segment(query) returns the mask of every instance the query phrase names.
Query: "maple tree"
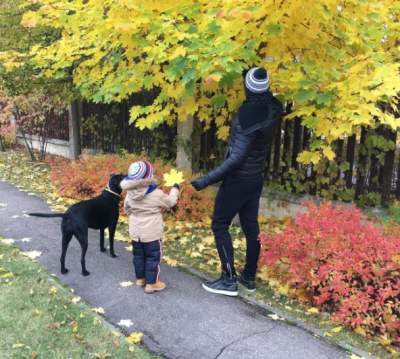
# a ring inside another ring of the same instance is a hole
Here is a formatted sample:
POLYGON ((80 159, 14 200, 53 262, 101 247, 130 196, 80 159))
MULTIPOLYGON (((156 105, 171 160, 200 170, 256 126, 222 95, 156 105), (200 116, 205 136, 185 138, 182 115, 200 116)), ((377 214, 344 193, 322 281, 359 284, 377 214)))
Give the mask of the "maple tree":
POLYGON ((55 93, 68 92, 68 84, 64 81, 59 81, 53 78, 47 78, 40 76, 40 72, 30 60, 29 54, 31 47, 37 44, 42 44, 45 46, 55 41, 58 37, 58 30, 50 27, 45 27, 39 26, 32 28, 21 26, 21 22, 25 9, 22 5, 22 0, 2 0, 0 3, 0 52, 7 52, 11 58, 18 62, 19 66, 9 68, 2 66, 2 62, 0 59, 0 84, 4 91, 10 96, 16 96, 33 92, 37 89, 47 89, 55 93))
POLYGON ((300 161, 317 163, 323 155, 332 160, 335 155, 331 147, 334 140, 358 133, 361 126, 376 126, 378 122, 397 130, 400 121, 390 112, 376 105, 379 100, 396 107, 399 77, 398 41, 400 4, 389 0, 377 2, 351 0, 347 1, 327 0, 310 3, 294 1, 220 0, 213 1, 197 0, 166 1, 122 0, 117 2, 109 0, 24 0, 27 9, 21 25, 31 29, 39 26, 56 29, 61 35, 52 43, 37 43, 24 53, 3 53, 0 57, 6 69, 15 69, 22 62, 30 61, 45 77, 59 79, 72 77, 75 86, 84 97, 99 102, 121 101, 142 90, 154 90, 155 95, 151 105, 131 107, 131 118, 139 128, 152 128, 163 122, 184 121, 190 116, 195 116, 209 125, 214 120, 218 127, 218 138, 226 139, 229 132, 229 118, 243 99, 242 70, 256 64, 266 67, 270 74, 272 89, 285 100, 293 104, 291 113, 287 118, 301 117, 304 125, 311 129, 313 136, 309 151, 302 151, 300 161))

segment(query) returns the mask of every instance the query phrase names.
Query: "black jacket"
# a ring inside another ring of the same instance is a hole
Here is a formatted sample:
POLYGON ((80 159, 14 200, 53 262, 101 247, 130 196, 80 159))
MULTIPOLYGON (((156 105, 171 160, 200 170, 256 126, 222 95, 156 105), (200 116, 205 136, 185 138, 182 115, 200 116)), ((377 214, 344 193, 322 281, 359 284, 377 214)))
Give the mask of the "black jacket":
POLYGON ((253 131, 249 133, 243 130, 238 116, 236 117, 232 124, 231 134, 224 162, 206 175, 198 179, 193 182, 194 187, 200 190, 212 184, 222 181, 225 177, 245 179, 257 178, 263 175, 265 167, 266 156, 273 140, 276 126, 282 114, 282 104, 272 96, 270 110, 266 116, 267 121, 263 121, 259 127, 253 126, 253 131))

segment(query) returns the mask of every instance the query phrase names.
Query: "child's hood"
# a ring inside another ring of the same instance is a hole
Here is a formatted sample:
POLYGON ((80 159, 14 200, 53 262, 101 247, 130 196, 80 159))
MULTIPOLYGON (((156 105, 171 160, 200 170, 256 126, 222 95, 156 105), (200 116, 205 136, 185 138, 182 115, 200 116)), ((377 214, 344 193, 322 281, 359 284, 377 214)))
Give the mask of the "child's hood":
POLYGON ((156 181, 153 179, 132 180, 128 179, 124 179, 121 183, 120 185, 122 189, 123 190, 127 190, 129 194, 127 194, 130 198, 130 199, 138 201, 143 199, 148 191, 149 186, 152 184, 156 184, 156 181))

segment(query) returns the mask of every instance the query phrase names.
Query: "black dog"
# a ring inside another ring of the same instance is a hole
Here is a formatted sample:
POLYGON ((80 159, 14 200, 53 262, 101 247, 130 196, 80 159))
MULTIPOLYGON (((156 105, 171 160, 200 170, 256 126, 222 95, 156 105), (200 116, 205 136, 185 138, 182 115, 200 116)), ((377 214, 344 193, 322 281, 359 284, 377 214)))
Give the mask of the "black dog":
POLYGON ((30 213, 29 216, 44 217, 61 217, 62 221, 61 225, 62 235, 61 273, 65 274, 69 271, 65 266, 65 260, 67 248, 74 234, 81 246, 81 258, 82 274, 87 277, 90 273, 86 270, 85 257, 88 246, 88 228, 96 229, 100 229, 100 250, 103 252, 107 251, 104 245, 104 231, 107 227, 109 232, 110 253, 112 257, 116 257, 114 250, 114 236, 119 217, 119 207, 120 195, 122 191, 120 184, 125 176, 121 174, 115 174, 110 176, 109 182, 107 186, 100 195, 92 199, 80 202, 73 205, 64 213, 56 214, 30 213))

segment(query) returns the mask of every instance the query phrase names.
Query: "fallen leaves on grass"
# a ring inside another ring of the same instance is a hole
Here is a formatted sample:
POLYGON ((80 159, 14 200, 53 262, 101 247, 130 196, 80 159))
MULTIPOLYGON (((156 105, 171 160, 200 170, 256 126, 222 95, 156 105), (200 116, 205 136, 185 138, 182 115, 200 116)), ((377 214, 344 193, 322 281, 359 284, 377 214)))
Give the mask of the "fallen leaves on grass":
POLYGON ((167 256, 163 256, 165 257, 163 258, 166 264, 170 265, 168 266, 176 267, 178 265, 178 261, 175 259, 173 259, 167 256))
POLYGON ((54 296, 58 293, 58 289, 55 287, 53 286, 49 288, 48 293, 50 296, 54 296))
POLYGON ((312 314, 317 314, 319 313, 319 309, 314 307, 309 308, 306 312, 306 313, 311 315, 312 314))
POLYGON ((8 238, 4 239, 0 239, 2 243, 9 245, 11 245, 15 243, 15 240, 11 238, 8 238))
POLYGON ((104 315, 105 313, 105 312, 104 308, 100 307, 96 307, 98 308, 93 308, 93 311, 99 314, 100 314, 104 315))
POLYGON ((33 260, 41 256, 42 252, 34 250, 32 251, 21 252, 21 254, 33 260))
POLYGON ((279 320, 283 321, 286 320, 275 313, 274 314, 270 314, 267 316, 276 321, 279 320))
POLYGON ((77 304, 79 301, 80 303, 81 298, 78 296, 74 297, 73 297, 71 301, 72 303, 77 304))
POLYGON ((126 340, 127 340, 128 343, 133 344, 137 344, 141 342, 143 335, 143 333, 139 332, 134 332, 128 336, 126 340))

